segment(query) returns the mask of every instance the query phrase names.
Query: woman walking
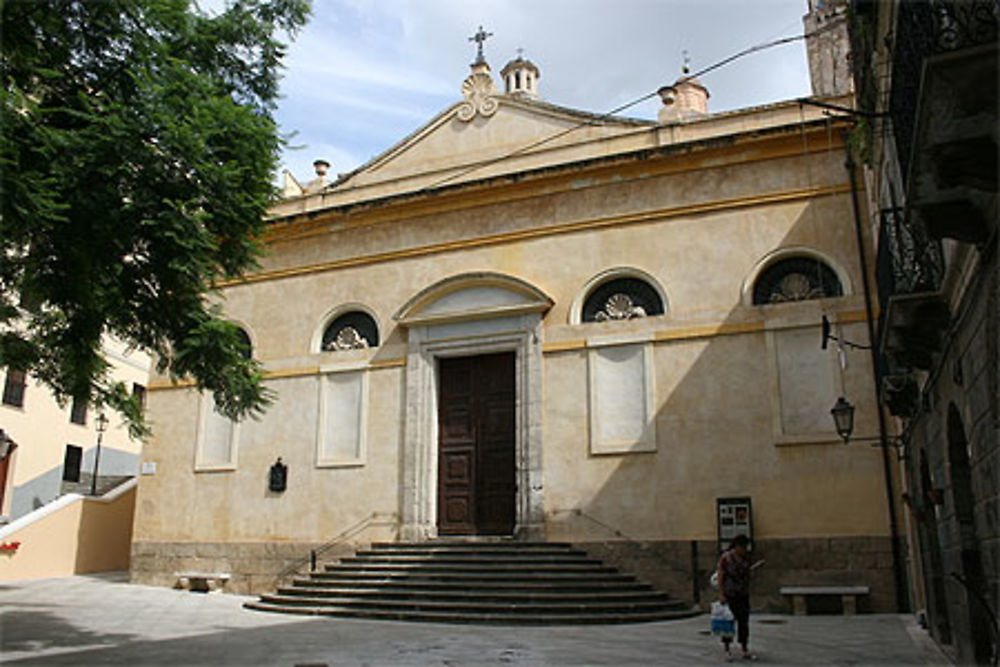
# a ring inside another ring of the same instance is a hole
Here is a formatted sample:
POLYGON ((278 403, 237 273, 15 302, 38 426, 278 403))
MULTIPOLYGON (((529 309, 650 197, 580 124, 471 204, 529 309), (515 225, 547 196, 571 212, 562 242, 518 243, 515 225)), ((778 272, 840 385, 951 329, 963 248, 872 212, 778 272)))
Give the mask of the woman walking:
MULTIPOLYGON (((763 564, 763 560, 751 564, 748 547, 750 543, 748 536, 740 534, 736 536, 731 542, 728 550, 723 553, 718 562, 717 575, 721 603, 728 604, 737 625, 737 640, 741 646, 743 659, 756 660, 757 656, 748 649, 749 636, 750 590, 750 576, 752 571, 763 564)), ((730 650, 731 637, 722 637, 726 661, 733 661, 733 655, 730 650)))

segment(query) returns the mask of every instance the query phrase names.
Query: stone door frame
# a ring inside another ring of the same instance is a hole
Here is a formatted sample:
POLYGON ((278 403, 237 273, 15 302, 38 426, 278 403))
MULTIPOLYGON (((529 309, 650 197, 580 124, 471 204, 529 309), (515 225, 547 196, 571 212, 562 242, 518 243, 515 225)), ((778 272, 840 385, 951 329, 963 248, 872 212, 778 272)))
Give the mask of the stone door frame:
POLYGON ((401 538, 410 542, 437 538, 438 442, 438 358, 479 355, 511 351, 515 353, 515 539, 543 539, 544 518, 541 446, 542 442, 541 365, 541 314, 532 313, 519 316, 477 320, 466 324, 466 334, 442 339, 443 327, 419 326, 410 328, 405 391, 405 431, 402 457, 401 538))
POLYGON ((515 355, 515 539, 544 539, 544 521, 542 456, 542 318, 555 302, 538 288, 518 277, 482 270, 449 276, 416 293, 393 317, 407 332, 408 338, 400 499, 401 539, 417 542, 437 538, 438 388, 437 358, 452 356, 470 356, 513 351, 515 355))

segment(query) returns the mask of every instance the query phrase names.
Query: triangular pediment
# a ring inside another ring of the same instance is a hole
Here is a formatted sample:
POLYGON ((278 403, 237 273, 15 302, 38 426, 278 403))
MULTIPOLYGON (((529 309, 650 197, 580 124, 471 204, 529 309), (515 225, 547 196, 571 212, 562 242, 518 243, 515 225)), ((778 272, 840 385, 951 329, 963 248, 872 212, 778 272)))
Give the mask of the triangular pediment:
MULTIPOLYGON (((445 180, 450 183, 523 170, 526 158, 534 168, 565 162, 567 149, 573 149, 583 160, 588 157, 588 146, 607 138, 633 134, 656 124, 650 121, 601 116, 531 100, 504 95, 489 98, 496 103, 486 114, 466 101, 455 104, 391 148, 328 188, 328 193, 385 185, 389 192, 427 187, 445 180)), ((600 149, 596 144, 592 149, 596 155, 600 149)))

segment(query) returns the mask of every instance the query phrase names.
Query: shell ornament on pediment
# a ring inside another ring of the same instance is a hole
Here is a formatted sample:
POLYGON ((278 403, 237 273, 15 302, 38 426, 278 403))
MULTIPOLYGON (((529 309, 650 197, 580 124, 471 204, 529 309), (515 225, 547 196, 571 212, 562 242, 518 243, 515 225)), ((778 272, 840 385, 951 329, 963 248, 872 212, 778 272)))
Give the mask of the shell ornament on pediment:
POLYGON ((497 112, 499 104, 493 94, 497 91, 492 77, 488 74, 483 72, 476 72, 467 77, 462 85, 462 93, 465 100, 458 108, 457 117, 464 122, 469 122, 478 114, 488 118, 497 112))

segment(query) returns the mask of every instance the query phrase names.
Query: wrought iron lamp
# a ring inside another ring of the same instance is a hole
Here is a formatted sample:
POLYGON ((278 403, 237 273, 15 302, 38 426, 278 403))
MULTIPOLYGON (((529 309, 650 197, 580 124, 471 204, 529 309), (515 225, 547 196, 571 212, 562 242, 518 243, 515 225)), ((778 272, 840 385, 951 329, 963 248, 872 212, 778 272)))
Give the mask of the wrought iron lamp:
MULTIPOLYGON (((851 439, 854 427, 854 419, 855 407, 845 397, 840 396, 831 411, 837 433, 843 440, 847 445, 851 439)), ((898 458, 902 460, 906 458, 906 446, 912 426, 912 421, 902 434, 895 436, 885 436, 885 444, 896 449, 898 458)), ((872 446, 881 446, 882 437, 861 437, 853 440, 858 441, 873 441, 872 446)))
POLYGON ((855 408, 845 397, 841 396, 830 411, 834 421, 838 435, 843 439, 847 445, 854 428, 854 414, 855 408))
POLYGON ((96 447, 95 460, 91 486, 91 495, 96 495, 99 466, 103 434, 107 429, 108 419, 102 411, 95 420, 95 426, 98 434, 96 447))

